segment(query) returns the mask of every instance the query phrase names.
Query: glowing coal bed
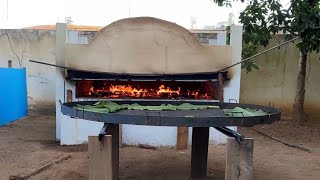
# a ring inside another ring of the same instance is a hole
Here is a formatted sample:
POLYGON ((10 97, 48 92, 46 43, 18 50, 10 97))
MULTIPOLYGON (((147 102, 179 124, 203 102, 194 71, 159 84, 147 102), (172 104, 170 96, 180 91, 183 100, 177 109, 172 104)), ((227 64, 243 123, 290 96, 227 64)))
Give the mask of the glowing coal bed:
POLYGON ((213 81, 128 81, 106 80, 81 80, 76 82, 76 98, 98 98, 131 99, 187 99, 208 100, 217 98, 217 84, 213 81))

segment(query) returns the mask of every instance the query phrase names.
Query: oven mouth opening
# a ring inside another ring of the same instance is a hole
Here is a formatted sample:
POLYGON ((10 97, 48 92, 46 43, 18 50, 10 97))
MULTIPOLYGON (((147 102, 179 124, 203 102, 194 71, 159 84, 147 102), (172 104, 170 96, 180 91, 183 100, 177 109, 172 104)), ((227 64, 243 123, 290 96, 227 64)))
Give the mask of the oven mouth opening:
POLYGON ((131 81, 109 80, 77 80, 75 85, 76 87, 76 98, 106 99, 141 99, 148 100, 146 99, 173 100, 212 100, 217 99, 218 95, 217 87, 219 82, 210 80, 204 81, 131 81))

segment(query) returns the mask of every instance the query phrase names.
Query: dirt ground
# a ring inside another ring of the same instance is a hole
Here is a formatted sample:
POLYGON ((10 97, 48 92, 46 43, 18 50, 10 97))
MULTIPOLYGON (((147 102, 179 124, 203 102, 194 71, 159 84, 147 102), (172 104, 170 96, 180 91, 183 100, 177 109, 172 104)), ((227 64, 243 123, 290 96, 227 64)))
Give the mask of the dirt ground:
MULTIPOLYGON (((58 163, 28 179, 32 180, 42 180, 46 179, 55 180, 83 180, 88 179, 88 158, 87 145, 69 146, 61 146, 55 142, 55 119, 54 114, 46 112, 31 112, 28 117, 4 126, 0 128, 0 179, 7 180, 9 175, 13 175, 39 167, 42 162, 56 157, 60 155, 71 155, 71 158, 58 163)), ((254 129, 286 142, 312 150, 308 152, 295 148, 289 147, 262 135, 258 133, 251 128, 240 128, 240 132, 249 137, 255 138, 254 155, 254 179, 263 180, 277 179, 282 180, 291 179, 297 179, 316 180, 320 179, 320 120, 316 123, 308 123, 304 126, 300 127, 296 127, 291 121, 286 121, 282 120, 271 125, 262 125, 254 127, 254 129)), ((161 148, 157 150, 143 149, 136 147, 123 147, 120 151, 120 179, 189 179, 190 169, 190 149, 185 151, 178 151, 173 148, 161 148)), ((225 145, 210 145, 209 149, 208 168, 209 179, 224 179, 225 155, 225 145)))

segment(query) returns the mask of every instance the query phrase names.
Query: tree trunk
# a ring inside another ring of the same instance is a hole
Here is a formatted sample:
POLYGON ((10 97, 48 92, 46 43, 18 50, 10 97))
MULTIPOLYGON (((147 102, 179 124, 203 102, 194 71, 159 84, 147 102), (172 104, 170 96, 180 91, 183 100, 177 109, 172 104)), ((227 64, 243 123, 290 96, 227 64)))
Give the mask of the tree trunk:
POLYGON ((305 53, 300 52, 299 65, 298 75, 297 82, 296 94, 295 98, 294 107, 294 119, 296 119, 299 124, 302 125, 307 119, 307 117, 304 111, 305 90, 306 71, 307 59, 307 54, 305 53))

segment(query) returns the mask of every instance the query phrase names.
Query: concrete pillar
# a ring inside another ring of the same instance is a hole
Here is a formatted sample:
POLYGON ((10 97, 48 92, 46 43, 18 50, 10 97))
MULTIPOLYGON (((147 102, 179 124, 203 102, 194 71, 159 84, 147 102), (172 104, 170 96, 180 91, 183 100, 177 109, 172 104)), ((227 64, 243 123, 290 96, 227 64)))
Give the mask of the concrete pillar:
MULTIPOLYGON (((62 114, 60 113, 61 111, 61 107, 59 101, 64 102, 65 102, 65 97, 64 86, 65 88, 64 82, 65 74, 65 70, 60 68, 56 68, 56 140, 60 142, 61 136, 61 118, 62 114)), ((65 66, 65 53, 66 33, 66 24, 64 23, 57 23, 56 26, 56 42, 55 51, 56 61, 56 65, 65 66)))
MULTIPOLYGON (((225 85, 224 94, 224 101, 227 102, 232 99, 237 101, 238 102, 239 102, 240 92, 240 88, 241 70, 241 66, 240 64, 238 65, 233 67, 228 70, 228 71, 232 72, 232 76, 231 79, 228 84, 225 85)), ((230 44, 232 48, 232 64, 234 64, 241 61, 242 47, 242 35, 243 27, 241 26, 231 26, 230 39, 230 44)))

